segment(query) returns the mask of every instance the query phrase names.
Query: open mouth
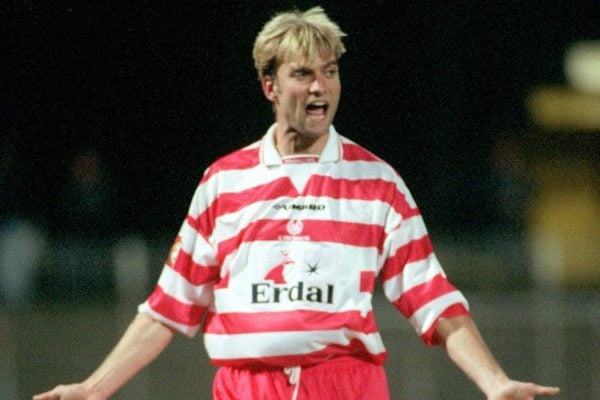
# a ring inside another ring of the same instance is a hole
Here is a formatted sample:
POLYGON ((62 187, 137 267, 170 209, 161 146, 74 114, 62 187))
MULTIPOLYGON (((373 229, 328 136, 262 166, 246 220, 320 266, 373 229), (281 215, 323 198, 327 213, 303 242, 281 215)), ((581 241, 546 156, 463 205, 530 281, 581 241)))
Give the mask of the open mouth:
POLYGON ((328 104, 325 102, 315 102, 308 104, 306 107, 306 111, 308 115, 318 116, 322 116, 326 114, 328 109, 328 104))

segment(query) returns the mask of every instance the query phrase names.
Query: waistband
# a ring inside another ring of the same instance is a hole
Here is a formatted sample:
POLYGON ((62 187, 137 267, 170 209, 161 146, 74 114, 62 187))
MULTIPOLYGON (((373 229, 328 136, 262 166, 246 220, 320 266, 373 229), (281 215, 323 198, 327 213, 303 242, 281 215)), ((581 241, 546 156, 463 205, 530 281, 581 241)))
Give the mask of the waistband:
MULTIPOLYGON (((349 355, 342 355, 330 358, 311 364, 301 365, 303 370, 334 367, 336 365, 355 363, 363 363, 376 364, 372 361, 362 357, 357 357, 349 355)), ((236 367, 230 366, 227 367, 236 370, 246 370, 254 372, 268 371, 270 372, 277 371, 281 371, 287 368, 296 367, 299 365, 279 366, 275 366, 263 364, 253 364, 249 365, 236 367)))

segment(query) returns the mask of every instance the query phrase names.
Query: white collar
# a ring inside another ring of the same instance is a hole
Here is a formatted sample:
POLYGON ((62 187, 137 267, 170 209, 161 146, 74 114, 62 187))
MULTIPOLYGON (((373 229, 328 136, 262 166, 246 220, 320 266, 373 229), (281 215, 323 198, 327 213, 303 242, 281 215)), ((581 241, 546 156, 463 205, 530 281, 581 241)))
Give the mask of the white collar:
MULTIPOLYGON (((268 166, 279 165, 283 164, 282 159, 275 145, 274 135, 275 133, 276 124, 273 124, 264 135, 260 145, 261 162, 268 166)), ((329 129, 329 136, 326 144, 322 152, 319 157, 319 163, 332 162, 336 162, 340 160, 342 152, 341 147, 341 141, 339 135, 332 124, 329 129)))

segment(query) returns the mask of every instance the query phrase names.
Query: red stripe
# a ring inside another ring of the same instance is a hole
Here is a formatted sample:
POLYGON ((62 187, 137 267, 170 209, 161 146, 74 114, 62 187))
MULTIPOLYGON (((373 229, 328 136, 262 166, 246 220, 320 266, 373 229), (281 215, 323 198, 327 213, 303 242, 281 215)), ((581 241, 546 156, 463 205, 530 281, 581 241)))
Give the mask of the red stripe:
POLYGON ((382 162, 381 159, 376 156, 364 148, 356 144, 350 143, 344 143, 342 146, 343 155, 343 159, 347 161, 371 161, 382 162))
POLYGON ((251 148, 238 150, 223 157, 213 163, 202 178, 201 184, 209 180, 211 177, 220 172, 230 170, 239 170, 252 168, 259 164, 259 147, 258 146, 251 148))
POLYGON ((229 284, 230 276, 230 271, 227 271, 224 277, 216 283, 213 287, 214 290, 224 289, 228 288, 229 284))
POLYGON ((196 305, 182 303, 171 296, 164 292, 160 286, 156 286, 153 292, 148 299, 148 303, 153 310, 174 322, 189 326, 195 326, 199 324, 206 309, 207 308, 196 305))
POLYGON ((415 312, 428 303, 446 294, 456 291, 456 288, 444 277, 440 273, 430 280, 411 289, 401 295, 399 299, 394 302, 394 304, 404 316, 408 318, 414 314, 415 312))
POLYGON ((432 326, 425 332, 421 335, 421 339, 424 341, 427 346, 431 346, 436 345, 442 343, 436 335, 436 330, 440 319, 445 318, 451 318, 464 315, 468 316, 472 315, 463 304, 454 304, 449 307, 443 312, 441 314, 432 326))
POLYGON ((327 176, 317 175, 313 175, 303 194, 324 197, 330 197, 335 199, 358 200, 372 201, 377 200, 388 203, 394 210, 406 219, 416 215, 420 215, 419 208, 412 208, 406 200, 406 196, 398 191, 398 188, 395 182, 379 179, 363 179, 353 180, 342 178, 335 179, 327 176))
POLYGON ((273 356, 252 358, 241 358, 223 359, 211 358, 212 364, 219 366, 227 366, 236 368, 240 368, 283 367, 287 367, 291 365, 302 366, 312 365, 321 363, 336 357, 350 356, 367 360, 372 362, 377 365, 383 365, 387 357, 387 351, 377 354, 371 354, 367 352, 363 344, 357 339, 352 339, 348 346, 331 345, 322 350, 306 354, 273 356))
POLYGON ((364 292, 373 293, 376 281, 376 276, 375 272, 371 271, 361 271, 360 278, 360 292, 364 292))
POLYGON ((419 239, 416 239, 397 249, 396 253, 387 259, 381 272, 381 281, 384 282, 402 273, 407 263, 423 260, 430 256, 434 252, 430 238, 426 235, 419 239))
POLYGON ((222 193, 210 206, 215 219, 225 214, 234 213, 251 204, 262 201, 266 201, 276 199, 280 197, 286 197, 296 196, 296 192, 288 177, 281 177, 263 185, 256 186, 242 191, 236 192, 222 193))
POLYGON ((201 218, 194 219, 191 215, 186 215, 186 223, 195 230, 198 235, 199 235, 207 242, 210 235, 209 232, 212 232, 214 228, 214 224, 212 219, 208 218, 208 214, 206 215, 201 215, 201 218))
MULTIPOLYGON (((380 245, 384 234, 382 227, 374 225, 336 221, 306 220, 302 220, 303 230, 299 235, 302 236, 307 236, 313 241, 333 242, 362 247, 373 247, 377 248, 381 251, 380 245)), ((259 220, 250 224, 238 233, 238 235, 222 242, 218 244, 219 261, 221 261, 229 254, 234 251, 244 242, 261 241, 277 241, 282 236, 289 236, 286 227, 289 221, 287 220, 259 220)))
POLYGON ((350 311, 333 313, 309 310, 266 312, 208 314, 204 329, 204 333, 232 335, 236 334, 287 331, 319 331, 345 328, 364 333, 374 333, 378 331, 372 311, 362 318, 360 311, 350 311))
POLYGON ((188 223, 196 230, 202 233, 204 237, 209 237, 212 233, 215 227, 214 225, 217 218, 223 215, 236 212, 256 202, 263 201, 273 200, 283 196, 291 197, 297 195, 290 183, 289 179, 284 177, 277 179, 266 184, 254 187, 238 192, 223 193, 216 199, 195 219, 188 215, 188 223))
POLYGON ((172 267, 176 271, 192 284, 199 285, 216 281, 219 277, 219 267, 214 267, 201 265, 193 261, 192 256, 182 250, 180 250, 172 267))
POLYGON ((331 197, 335 199, 362 200, 374 200, 389 201, 397 188, 396 183, 380 179, 358 179, 354 180, 343 178, 333 178, 328 176, 318 175, 313 175, 307 186, 305 193, 307 195, 331 197))

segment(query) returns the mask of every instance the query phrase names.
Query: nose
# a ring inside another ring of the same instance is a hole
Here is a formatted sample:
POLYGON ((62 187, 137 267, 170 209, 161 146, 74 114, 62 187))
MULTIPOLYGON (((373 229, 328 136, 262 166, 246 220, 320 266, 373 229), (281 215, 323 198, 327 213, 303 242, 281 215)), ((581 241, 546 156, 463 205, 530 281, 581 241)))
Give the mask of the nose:
POLYGON ((311 94, 318 95, 322 94, 325 89, 325 82, 322 76, 317 75, 310 85, 309 90, 311 94))

